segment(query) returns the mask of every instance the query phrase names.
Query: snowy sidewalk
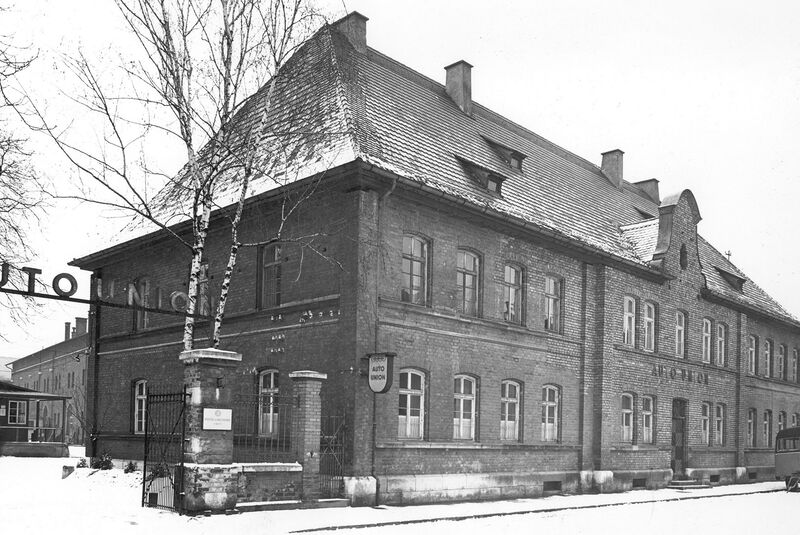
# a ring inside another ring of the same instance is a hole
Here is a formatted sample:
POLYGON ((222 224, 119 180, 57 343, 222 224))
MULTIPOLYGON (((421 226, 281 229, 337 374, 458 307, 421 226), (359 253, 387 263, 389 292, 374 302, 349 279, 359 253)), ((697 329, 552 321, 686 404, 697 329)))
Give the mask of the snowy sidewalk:
MULTIPOLYGON (((686 491, 666 489, 649 491, 641 490, 616 494, 555 496, 544 498, 399 507, 393 506, 252 512, 236 515, 219 515, 207 517, 188 517, 165 511, 141 507, 141 473, 126 474, 120 469, 101 471, 82 469, 61 480, 61 467, 68 464, 75 465, 78 459, 0 457, 0 501, 4 515, 2 532, 25 534, 65 532, 72 533, 88 529, 94 533, 134 534, 156 529, 174 534, 264 533, 275 534, 330 531, 356 527, 393 526, 443 520, 496 517, 532 513, 550 513, 554 511, 586 509, 640 503, 649 503, 783 491, 783 482, 771 482, 724 486, 686 491)), ((419 530, 430 530, 431 526, 420 524, 419 530)))

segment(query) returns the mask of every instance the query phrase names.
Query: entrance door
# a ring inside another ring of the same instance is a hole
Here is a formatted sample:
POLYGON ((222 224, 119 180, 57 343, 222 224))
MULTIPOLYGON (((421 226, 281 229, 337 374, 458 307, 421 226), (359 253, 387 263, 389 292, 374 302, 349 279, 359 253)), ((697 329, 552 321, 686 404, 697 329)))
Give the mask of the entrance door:
POLYGON ((674 478, 684 475, 686 464, 686 413, 687 401, 680 399, 674 399, 672 407, 672 447, 671 466, 674 478))

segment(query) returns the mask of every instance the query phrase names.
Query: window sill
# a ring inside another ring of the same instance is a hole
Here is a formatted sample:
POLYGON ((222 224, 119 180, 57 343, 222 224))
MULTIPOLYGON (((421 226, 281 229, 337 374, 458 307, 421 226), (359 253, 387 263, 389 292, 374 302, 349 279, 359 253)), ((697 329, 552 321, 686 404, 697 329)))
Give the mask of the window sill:
POLYGON ((637 444, 623 443, 619 443, 609 448, 613 451, 622 451, 626 452, 637 451, 667 451, 671 448, 654 444, 637 444))

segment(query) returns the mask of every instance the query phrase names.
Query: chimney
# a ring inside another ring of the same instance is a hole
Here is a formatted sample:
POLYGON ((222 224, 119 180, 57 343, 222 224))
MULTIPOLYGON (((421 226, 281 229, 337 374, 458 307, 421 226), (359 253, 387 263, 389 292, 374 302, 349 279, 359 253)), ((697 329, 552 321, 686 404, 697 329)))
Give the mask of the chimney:
POLYGON ((623 156, 624 152, 618 149, 615 149, 601 154, 602 156, 601 170, 608 180, 618 188, 622 189, 623 173, 623 156))
POLYGON ((71 336, 71 323, 69 322, 65 322, 64 327, 64 340, 69 340, 71 336))
POLYGON ((81 336, 87 333, 87 318, 77 317, 75 319, 75 336, 81 336))
POLYGON ((659 182, 657 179, 650 179, 642 181, 636 182, 635 181, 634 185, 638 186, 640 190, 644 193, 646 197, 653 201, 656 205, 660 205, 659 182))
POLYGON ((471 83, 471 71, 472 65, 463 60, 461 60, 446 67, 446 92, 464 113, 471 116, 472 112, 471 83))
POLYGON ((336 29, 346 36, 354 48, 360 53, 366 53, 367 48, 366 37, 366 23, 369 19, 356 11, 353 11, 338 21, 332 24, 336 29))

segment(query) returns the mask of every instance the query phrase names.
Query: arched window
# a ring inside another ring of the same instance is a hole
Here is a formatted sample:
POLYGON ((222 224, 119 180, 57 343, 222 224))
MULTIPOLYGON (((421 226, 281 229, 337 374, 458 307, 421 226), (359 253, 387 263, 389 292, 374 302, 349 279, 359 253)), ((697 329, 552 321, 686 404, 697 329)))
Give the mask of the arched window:
POLYGON ((644 350, 651 352, 655 350, 656 328, 656 307, 654 303, 646 302, 644 306, 644 350))
POLYGON ((623 344, 630 346, 635 346, 635 329, 636 307, 636 302, 634 298, 629 296, 624 296, 624 303, 623 326, 623 344))
POLYGON ((679 262, 681 270, 685 270, 688 265, 688 255, 686 245, 682 243, 679 253, 679 262))
POLYGON ((714 410, 715 410, 714 419, 714 443, 718 446, 723 446, 725 442, 724 438, 725 428, 725 406, 722 404, 716 404, 714 410))
POLYGON ((518 382, 509 380, 501 381, 501 410, 500 433, 501 440, 519 440, 519 426, 520 392, 521 388, 518 382))
POLYGON ((134 383, 134 412, 133 416, 134 424, 134 434, 144 434, 146 427, 146 411, 147 389, 147 380, 139 380, 134 383))
POLYGON ((798 382, 798 350, 794 348, 793 352, 792 363, 791 382, 798 382))
POLYGON ((258 380, 259 384, 258 388, 259 426, 259 435, 264 436, 274 436, 278 433, 279 425, 279 406, 278 402, 279 388, 279 372, 276 370, 264 370, 259 373, 258 380))
POLYGON ((681 358, 685 358, 685 314, 681 311, 676 311, 675 336, 675 356, 681 358))
POLYGON ((621 438, 622 442, 631 443, 633 442, 634 406, 633 396, 625 392, 621 397, 621 438))
POLYGON ((545 385, 542 390, 542 417, 541 440, 548 442, 554 442, 559 440, 559 424, 560 402, 560 391, 558 387, 553 385, 545 385))
POLYGON ((504 305, 503 316, 504 320, 516 324, 522 324, 524 307, 522 287, 523 275, 521 268, 510 265, 504 265, 503 294, 504 305))
POLYGON ((654 398, 650 396, 642 396, 642 442, 646 444, 650 444, 654 442, 654 419, 655 405, 654 398))
POLYGON ((701 441, 703 445, 710 445, 710 403, 703 402, 701 406, 701 417, 700 421, 701 425, 701 441))
POLYGON ((424 399, 425 377, 422 372, 412 369, 405 369, 400 371, 399 382, 399 406, 398 429, 398 438, 422 439, 424 426, 424 399))
POLYGON ((404 235, 403 240, 402 262, 401 271, 402 275, 401 294, 401 301, 422 305, 428 305, 427 288, 428 254, 428 244, 424 239, 413 235, 404 235))
POLYGON ((478 316, 480 306, 479 302, 480 292, 480 258, 475 254, 466 250, 457 250, 457 277, 458 297, 457 308, 459 312, 473 316, 478 316))
POLYGON ((717 328, 717 337, 716 360, 716 365, 721 366, 726 366, 727 350, 727 329, 726 325, 722 323, 718 323, 717 328))
POLYGON ((704 318, 702 322, 702 362, 707 363, 711 363, 712 341, 711 343, 712 335, 712 323, 710 319, 704 318))
POLYGON ((751 334, 748 338, 748 373, 754 376, 757 372, 757 338, 751 334))
POLYGON ((474 378, 464 375, 457 375, 454 379, 454 401, 453 424, 453 439, 474 439, 475 423, 476 395, 476 384, 474 378))

